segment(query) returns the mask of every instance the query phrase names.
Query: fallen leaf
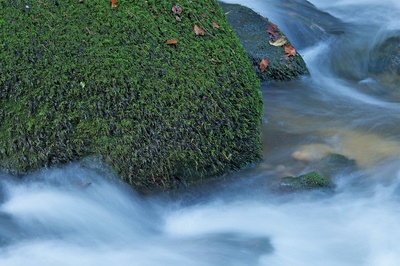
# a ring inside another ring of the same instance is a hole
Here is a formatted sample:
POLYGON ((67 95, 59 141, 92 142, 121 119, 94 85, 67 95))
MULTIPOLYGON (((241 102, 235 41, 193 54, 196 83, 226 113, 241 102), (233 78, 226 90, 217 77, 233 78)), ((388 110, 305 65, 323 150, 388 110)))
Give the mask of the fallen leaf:
POLYGON ((287 43, 287 40, 285 36, 283 35, 279 35, 276 40, 269 40, 269 44, 275 46, 282 46, 287 43))
POLYGON ((182 13, 182 9, 178 6, 174 6, 173 8, 172 6, 172 12, 180 14, 182 13))
MULTIPOLYGON (((79 0, 79 3, 83 3, 83 0, 79 0)), ((39 2, 40 4, 40 1, 39 2)))
POLYGON ((170 39, 168 40, 167 40, 166 44, 170 45, 175 44, 178 42, 174 39, 170 39))
POLYGON ((204 31, 202 29, 195 25, 194 27, 194 31, 197 36, 200 35, 204 35, 204 31))
POLYGON ((116 0, 111 0, 111 5, 113 8, 117 7, 116 2, 116 0))
POLYGON ((278 26, 272 23, 268 23, 267 26, 268 30, 272 31, 273 32, 277 32, 278 31, 277 27, 278 26))
POLYGON ((269 60, 263 59, 262 59, 260 63, 260 68, 261 72, 264 72, 265 70, 268 66, 270 62, 269 60))
POLYGON ((207 15, 206 14, 202 14, 203 17, 206 18, 207 18, 207 15))
POLYGON ((268 34, 269 32, 270 34, 275 36, 279 34, 276 32, 270 31, 272 30, 267 30, 268 34))
POLYGON ((296 51, 294 47, 292 45, 288 45, 283 48, 285 48, 285 52, 289 57, 290 55, 294 56, 296 55, 296 51))
POLYGON ((215 28, 219 29, 219 25, 214 22, 212 24, 214 28, 215 28))

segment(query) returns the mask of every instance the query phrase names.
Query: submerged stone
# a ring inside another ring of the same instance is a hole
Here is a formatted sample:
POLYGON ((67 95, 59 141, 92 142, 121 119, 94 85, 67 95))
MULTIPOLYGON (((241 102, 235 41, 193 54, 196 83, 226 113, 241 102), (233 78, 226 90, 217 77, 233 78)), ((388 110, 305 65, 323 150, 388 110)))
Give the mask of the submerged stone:
POLYGON ((329 153, 319 160, 319 161, 312 164, 308 167, 310 168, 324 176, 324 177, 331 178, 336 175, 342 175, 346 176, 353 172, 357 171, 358 169, 356 162, 352 159, 347 158, 347 157, 340 154, 333 153, 329 153))

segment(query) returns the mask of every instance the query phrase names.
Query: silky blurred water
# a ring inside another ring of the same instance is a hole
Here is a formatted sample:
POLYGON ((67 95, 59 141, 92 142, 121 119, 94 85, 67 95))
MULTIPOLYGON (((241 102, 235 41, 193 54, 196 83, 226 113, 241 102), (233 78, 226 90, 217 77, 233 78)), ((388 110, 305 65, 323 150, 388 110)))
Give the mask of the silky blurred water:
POLYGON ((375 49, 389 37, 400 36, 400 1, 353 0, 335 1, 320 0, 313 2, 319 10, 312 9, 301 1, 242 0, 230 1, 247 5, 279 25, 283 25, 282 29, 305 59, 312 76, 293 82, 263 84, 261 88, 265 105, 263 131, 264 160, 260 164, 219 180, 198 184, 189 189, 167 194, 138 195, 125 184, 92 166, 88 168, 77 164, 37 172, 20 179, 0 173, 0 266, 109 265, 264 265, 284 266, 337 265, 397 266, 400 260, 400 85, 395 82, 396 78, 371 71, 376 63, 371 59, 375 49), (326 151, 340 153, 356 161, 358 170, 334 174, 332 178, 336 188, 332 191, 311 191, 284 193, 274 186, 277 178, 289 175, 298 175, 308 171, 314 157, 322 156, 326 151), (333 26, 321 23, 331 31, 311 43, 300 36, 294 22, 288 22, 288 12, 320 21, 332 19, 328 13, 341 21, 333 26))

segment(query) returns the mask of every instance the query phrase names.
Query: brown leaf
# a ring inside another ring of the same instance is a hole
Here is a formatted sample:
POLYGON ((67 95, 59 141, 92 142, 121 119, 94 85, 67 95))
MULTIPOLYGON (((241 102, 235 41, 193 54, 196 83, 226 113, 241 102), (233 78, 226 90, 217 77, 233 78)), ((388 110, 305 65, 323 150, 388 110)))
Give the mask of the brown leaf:
POLYGON ((197 36, 200 35, 204 35, 204 31, 202 29, 195 25, 194 27, 194 31, 197 36))
POLYGON ((272 23, 268 23, 267 26, 268 30, 272 31, 273 32, 277 32, 278 31, 277 27, 278 26, 272 23))
POLYGON ((215 28, 219 29, 219 25, 214 22, 212 24, 214 28, 215 28))
POLYGON ((287 45, 283 48, 285 48, 285 52, 289 57, 290 55, 294 56, 296 55, 296 51, 294 47, 291 45, 287 45))
POLYGON ((182 12, 182 10, 179 6, 176 6, 172 7, 172 12, 179 14, 183 13, 182 12))
POLYGON ((177 44, 177 41, 174 39, 171 39, 167 40, 166 44, 170 45, 175 44, 177 44))
POLYGON ((261 72, 264 72, 265 70, 268 66, 270 62, 269 60, 263 59, 262 59, 260 63, 260 68, 261 72))

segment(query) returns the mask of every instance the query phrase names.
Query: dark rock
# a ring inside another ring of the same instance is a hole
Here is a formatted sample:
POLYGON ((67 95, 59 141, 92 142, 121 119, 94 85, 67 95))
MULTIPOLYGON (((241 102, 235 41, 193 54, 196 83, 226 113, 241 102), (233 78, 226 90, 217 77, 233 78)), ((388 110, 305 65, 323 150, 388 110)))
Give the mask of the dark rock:
MULTIPOLYGON (((269 43, 271 34, 267 32, 267 25, 271 25, 269 21, 249 8, 235 4, 227 4, 219 2, 219 3, 226 15, 227 20, 231 25, 249 57, 257 74, 261 80, 291 80, 300 76, 309 74, 304 61, 298 53, 294 56, 287 56, 285 52, 284 46, 290 45, 290 40, 283 46, 274 46, 269 43), (260 62, 264 59, 269 60, 269 65, 263 73, 260 69, 260 62)), ((280 31, 278 30, 280 36, 285 35, 280 31)))

